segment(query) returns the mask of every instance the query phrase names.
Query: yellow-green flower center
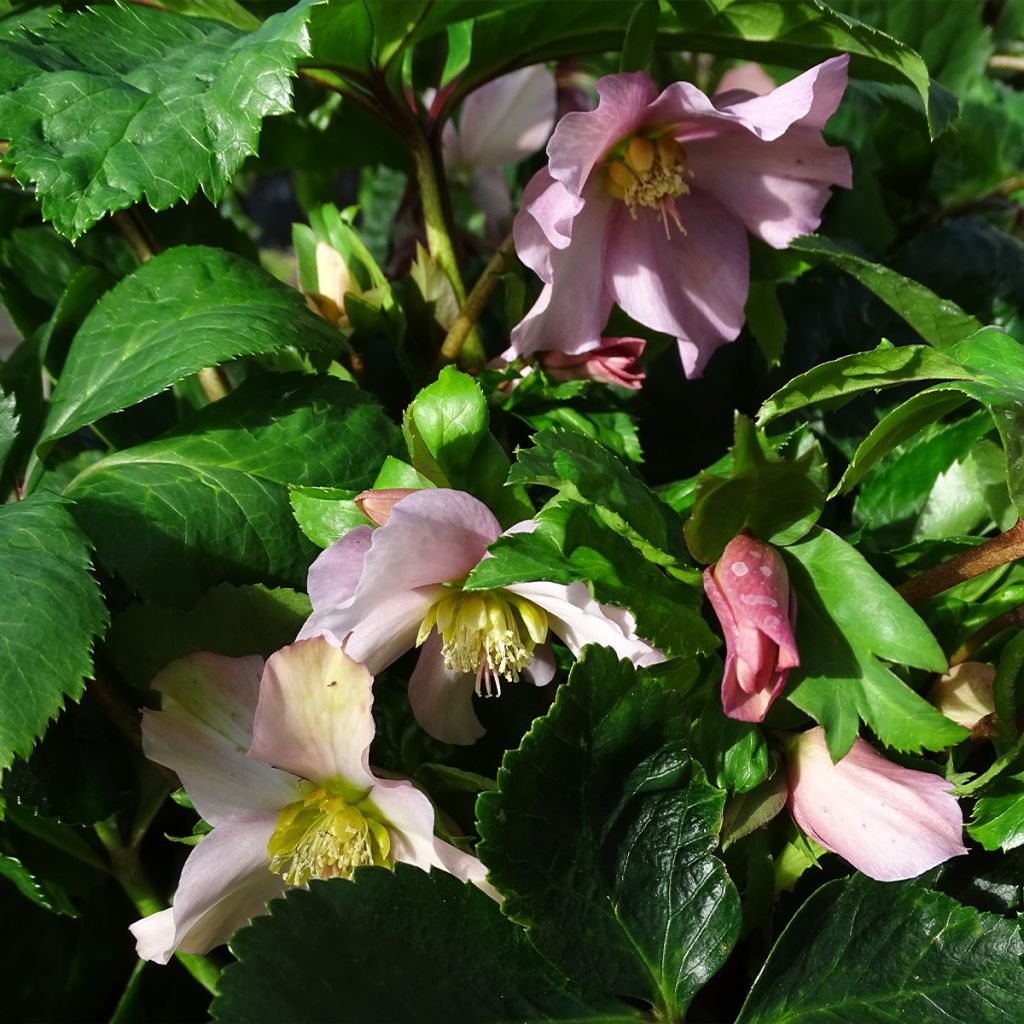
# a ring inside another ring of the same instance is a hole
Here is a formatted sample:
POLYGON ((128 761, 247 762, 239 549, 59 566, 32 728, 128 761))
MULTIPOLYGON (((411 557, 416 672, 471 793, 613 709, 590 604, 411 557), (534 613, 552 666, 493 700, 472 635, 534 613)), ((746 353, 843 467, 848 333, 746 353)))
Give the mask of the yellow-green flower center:
POLYGON ((682 144, 668 136, 652 139, 641 136, 633 136, 613 150, 606 165, 605 189, 609 194, 625 203, 632 217, 636 219, 638 206, 659 210, 667 235, 669 217, 685 235, 674 200, 690 190, 685 178, 693 176, 686 166, 686 153, 682 144))
POLYGON ((452 589, 431 606, 422 622, 417 639, 417 645, 423 644, 435 626, 442 639, 442 653, 446 666, 453 671, 476 673, 476 693, 481 694, 481 684, 491 696, 493 683, 499 696, 501 679, 516 682, 521 672, 531 661, 536 644, 545 642, 548 630, 548 619, 545 612, 528 600, 503 590, 471 591, 452 589))
POLYGON ((271 871, 281 874, 289 885, 302 886, 310 880, 334 877, 350 878, 357 867, 370 865, 390 867, 390 838, 384 825, 371 816, 323 788, 315 788, 304 799, 288 805, 279 813, 277 824, 267 845, 271 871))

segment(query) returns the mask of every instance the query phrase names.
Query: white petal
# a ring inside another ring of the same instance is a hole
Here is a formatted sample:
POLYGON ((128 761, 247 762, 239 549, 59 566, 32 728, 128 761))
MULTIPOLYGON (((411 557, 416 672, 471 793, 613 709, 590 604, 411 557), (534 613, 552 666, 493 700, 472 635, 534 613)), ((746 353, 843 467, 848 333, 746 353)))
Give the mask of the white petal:
POLYGON ((409 700, 416 721, 432 736, 444 742, 461 745, 473 744, 485 732, 473 710, 475 679, 471 673, 453 671, 446 667, 441 653, 442 641, 435 629, 425 642, 409 684, 409 700))

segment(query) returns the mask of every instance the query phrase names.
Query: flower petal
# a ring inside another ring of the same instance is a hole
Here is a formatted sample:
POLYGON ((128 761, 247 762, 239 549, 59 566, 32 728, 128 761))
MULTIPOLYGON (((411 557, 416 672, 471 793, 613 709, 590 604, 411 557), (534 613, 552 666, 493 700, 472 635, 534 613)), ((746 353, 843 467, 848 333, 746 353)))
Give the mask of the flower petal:
POLYGON ((912 878, 950 858, 968 852, 962 843, 963 814, 947 780, 930 773, 907 769, 890 762, 859 737, 847 755, 833 765, 821 727, 802 733, 794 742, 789 757, 789 805, 794 820, 805 833, 827 849, 837 853, 869 877, 885 882, 912 878))
POLYGON ((307 580, 307 589, 314 612, 341 604, 349 600, 354 593, 363 569, 365 557, 370 547, 374 530, 371 526, 363 525, 350 530, 346 535, 320 553, 310 567, 307 580))
POLYGON ((166 964, 176 949, 192 953, 204 953, 227 940, 251 918, 264 912, 267 900, 282 894, 286 886, 283 879, 270 871, 266 847, 277 820, 276 813, 226 821, 201 839, 186 861, 171 908, 136 922, 129 927, 137 940, 137 951, 140 958, 166 964))
POLYGON ((143 711, 142 727, 143 749, 148 758, 176 772, 201 817, 215 825, 231 817, 278 809, 294 797, 296 778, 247 756, 263 663, 262 657, 232 658, 203 653, 178 660, 157 676, 152 685, 163 693, 163 711, 143 711))
POLYGON ((523 671, 523 677, 536 686, 544 686, 549 684, 554 677, 557 667, 553 651, 550 644, 545 643, 535 648, 533 658, 523 671))
POLYGON ((488 239, 498 238, 498 243, 507 233, 508 227, 512 220, 512 202, 508 184, 503 173, 499 168, 491 167, 476 171, 468 183, 468 192, 474 203, 485 215, 485 223, 488 239))
POLYGON ((638 666, 655 664, 666 660, 661 652, 635 635, 633 618, 625 609, 601 604, 594 599, 583 582, 575 582, 568 585, 539 581, 507 585, 503 589, 530 600, 548 613, 551 628, 576 656, 587 643, 596 643, 610 647, 622 658, 626 658, 638 666))
POLYGON ((667 230, 659 211, 641 207, 634 221, 624 204, 618 204, 606 241, 605 279, 610 294, 629 315, 645 326, 677 336, 686 376, 698 376, 715 348, 736 338, 743 325, 749 279, 747 238, 742 224, 710 196, 694 191, 675 200, 685 235, 670 220, 667 230))
POLYGON ((600 162, 615 143, 647 122, 647 107, 656 98, 656 89, 650 78, 642 71, 604 76, 596 84, 600 102, 595 110, 587 112, 571 112, 560 119, 547 148, 550 174, 575 195, 581 195, 595 165, 600 162))
POLYGON ((416 666, 409 682, 409 700, 415 719, 430 735, 443 742, 461 745, 471 745, 486 732, 474 713, 472 700, 475 686, 475 679, 472 674, 447 669, 441 652, 442 640, 435 629, 424 643, 416 666))
POLYGON ((473 169, 517 163, 541 148, 551 132, 555 115, 556 89, 554 75, 542 64, 519 69, 493 80, 470 93, 463 105, 459 124, 462 158, 473 169))
POLYGON ((297 642, 274 653, 266 663, 255 720, 250 755, 317 783, 346 783, 356 790, 370 787, 374 780, 367 766, 368 749, 374 734, 372 714, 372 678, 365 668, 322 637, 297 642))

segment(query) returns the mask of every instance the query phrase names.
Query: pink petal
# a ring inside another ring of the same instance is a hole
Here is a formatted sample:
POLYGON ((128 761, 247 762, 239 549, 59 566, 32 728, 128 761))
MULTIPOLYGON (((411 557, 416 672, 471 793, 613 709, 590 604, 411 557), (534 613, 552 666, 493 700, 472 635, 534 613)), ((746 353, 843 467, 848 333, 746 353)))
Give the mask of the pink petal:
POLYGON ((362 572, 364 560, 372 541, 373 527, 364 525, 356 527, 323 551, 310 566, 307 582, 307 591, 311 600, 314 612, 341 604, 349 600, 354 593, 362 572))
POLYGON ((258 657, 230 658, 202 652, 173 662, 156 677, 152 686, 163 693, 162 712, 144 710, 142 722, 143 748, 146 756, 176 772, 200 815, 214 825, 235 815, 274 810, 294 798, 295 778, 247 756, 264 659, 258 657))
POLYGON ((968 852, 962 843, 962 812, 948 782, 935 774, 903 768, 887 760, 859 737, 847 755, 834 765, 827 749, 823 730, 819 727, 800 734, 791 746, 789 765, 789 807, 794 820, 805 833, 828 850, 837 853, 868 876, 884 882, 912 878, 950 858, 968 852))
POLYGON ((605 280, 611 296, 634 319, 650 328, 677 336, 686 376, 698 376, 714 349, 735 338, 742 328, 749 279, 747 239, 742 224, 711 197, 695 192, 678 198, 675 205, 686 232, 685 236, 670 219, 667 233, 661 217, 652 209, 640 208, 634 221, 625 205, 618 203, 606 242, 605 280))
POLYGON ((852 186, 851 166, 846 149, 828 147, 817 130, 797 125, 781 138, 769 143, 742 132, 722 134, 687 143, 690 168, 694 174, 694 188, 710 194, 742 220, 748 230, 776 248, 781 248, 797 237, 817 229, 832 185, 852 186))
POLYGON ((775 82, 759 63, 747 63, 727 70, 720 79, 713 100, 715 106, 720 107, 739 100, 768 93, 776 88, 775 82))
POLYGON ((585 206, 585 200, 568 192, 562 184, 551 177, 545 168, 540 170, 531 178, 523 192, 521 208, 513 227, 517 252, 522 261, 546 281, 550 281, 550 276, 542 271, 551 264, 548 248, 564 249, 570 244, 574 219, 585 206))
POLYGON ((433 586, 400 593, 387 599, 357 622, 345 640, 344 649, 355 660, 365 665, 372 674, 376 674, 414 646, 423 620, 430 607, 445 591, 443 587, 433 586))
POLYGON ((541 148, 551 131, 554 122, 556 93, 554 76, 544 65, 533 65, 497 78, 470 93, 463 105, 459 125, 463 160, 475 169, 519 162, 541 148))
POLYGON ((584 583, 578 581, 568 585, 539 581, 507 585, 503 589, 530 600, 548 613, 551 630, 560 637, 573 654, 578 655, 585 644, 594 643, 611 647, 620 658, 626 658, 638 666, 655 664, 666 660, 661 652, 636 636, 632 617, 624 609, 600 604, 592 596, 584 583))
POLYGON ((472 707, 475 681, 473 674, 454 671, 446 667, 441 653, 442 641, 435 629, 424 643, 416 666, 409 682, 409 700, 415 719, 430 735, 443 742, 461 745, 471 745, 485 733, 472 707))
POLYGON ((322 638, 299 641, 276 652, 268 659, 262 682, 259 703, 255 717, 251 756, 279 767, 305 779, 321 783, 344 783, 356 790, 368 789, 374 781, 367 764, 367 754, 373 735, 371 676, 362 665, 322 638))
POLYGON ((166 964, 176 949, 191 953, 204 953, 227 940, 251 918, 264 912, 266 901, 282 894, 286 886, 283 879, 270 871, 266 847, 277 821, 276 813, 226 821, 201 839, 185 863, 172 908, 135 922, 129 927, 137 940, 137 951, 140 958, 166 964))
POLYGON ((656 89, 650 78, 643 71, 605 76, 598 81, 599 104, 594 111, 570 113, 561 118, 547 147, 550 174, 575 195, 581 195, 595 165, 602 161, 610 148, 621 139, 649 121, 647 107, 655 99, 656 89))
POLYGON ((606 229, 613 210, 614 199, 595 188, 587 194, 585 208, 575 217, 571 242, 566 249, 551 249, 549 255, 553 284, 545 285, 536 303, 511 333, 511 345, 503 356, 509 360, 543 349, 575 353, 600 346, 602 329, 610 312, 612 301, 603 283, 602 274, 606 229))
POLYGON ((502 171, 498 168, 484 168, 474 173, 468 184, 468 191, 472 200, 485 216, 486 233, 488 239, 497 238, 498 243, 504 237, 512 220, 512 201, 508 184, 502 171))

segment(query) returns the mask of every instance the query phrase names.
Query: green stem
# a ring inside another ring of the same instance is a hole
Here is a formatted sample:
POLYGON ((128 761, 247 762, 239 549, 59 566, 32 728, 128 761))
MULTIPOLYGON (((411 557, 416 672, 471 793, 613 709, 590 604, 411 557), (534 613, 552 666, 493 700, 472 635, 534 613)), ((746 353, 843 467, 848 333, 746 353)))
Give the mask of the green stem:
MULTIPOLYGON (((94 823, 94 831, 108 852, 110 860, 110 871, 142 916, 148 916, 165 909, 165 905, 138 859, 137 850, 124 846, 114 819, 94 823)), ((217 995, 220 970, 213 961, 204 956, 177 952, 176 956, 197 982, 212 995, 217 995)))
POLYGON ((957 787, 955 792, 958 797, 971 795, 986 785, 1014 762, 1024 749, 1024 734, 1022 734, 1011 747, 998 757, 986 771, 969 782, 957 787))
POLYGON ((460 305, 465 304, 466 294, 454 250, 449 229, 446 203, 442 194, 442 186, 434 151, 426 137, 421 133, 412 146, 423 212, 428 251, 449 279, 460 305))

